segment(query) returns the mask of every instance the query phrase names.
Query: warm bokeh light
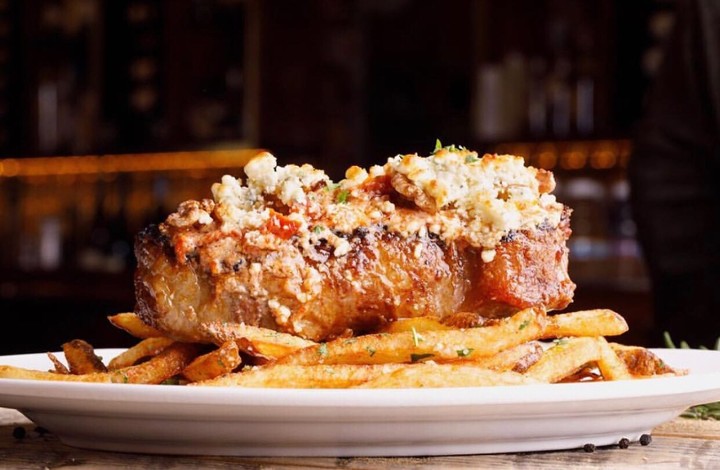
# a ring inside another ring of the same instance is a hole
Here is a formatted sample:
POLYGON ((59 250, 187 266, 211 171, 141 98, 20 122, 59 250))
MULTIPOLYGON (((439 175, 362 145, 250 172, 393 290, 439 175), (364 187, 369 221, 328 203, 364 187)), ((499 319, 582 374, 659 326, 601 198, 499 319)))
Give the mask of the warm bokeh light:
POLYGON ((242 168, 247 161, 257 154, 261 150, 255 149, 239 149, 233 150, 132 154, 97 156, 81 156, 28 158, 19 160, 11 158, 0 160, 0 177, 30 177, 53 176, 87 175, 94 179, 93 175, 113 175, 119 173, 186 171, 192 170, 200 172, 207 169, 230 168, 242 168))

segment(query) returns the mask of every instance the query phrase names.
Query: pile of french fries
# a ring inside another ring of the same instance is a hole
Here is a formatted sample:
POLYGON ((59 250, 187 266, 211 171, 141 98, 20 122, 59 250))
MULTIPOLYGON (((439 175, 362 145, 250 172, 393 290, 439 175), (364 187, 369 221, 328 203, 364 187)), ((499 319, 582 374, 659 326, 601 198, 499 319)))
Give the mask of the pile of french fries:
POLYGON ((335 339, 324 343, 317 343, 295 336, 268 329, 239 324, 214 323, 205 326, 206 334, 213 339, 213 345, 182 343, 168 338, 132 313, 122 313, 108 317, 111 323, 141 341, 105 364, 86 341, 74 340, 62 345, 66 364, 49 352, 55 370, 40 371, 0 365, 0 378, 89 382, 283 388, 391 388, 496 386, 600 380, 622 380, 681 374, 645 348, 609 343, 604 337, 620 335, 628 330, 627 322, 618 314, 606 308, 548 315, 543 309, 529 308, 504 319, 490 321, 486 325, 472 328, 452 328, 433 318, 423 317, 396 320, 380 333, 335 339))

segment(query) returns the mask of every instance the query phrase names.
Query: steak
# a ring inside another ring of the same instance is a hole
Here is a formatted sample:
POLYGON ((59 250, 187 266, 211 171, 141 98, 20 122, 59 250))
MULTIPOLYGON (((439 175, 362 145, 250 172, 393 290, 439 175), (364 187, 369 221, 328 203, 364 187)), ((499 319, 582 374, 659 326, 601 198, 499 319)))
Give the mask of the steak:
POLYGON ((399 318, 426 316, 448 319, 461 312, 471 312, 485 318, 503 317, 533 305, 552 310, 565 308, 572 300, 574 286, 567 273, 570 210, 548 196, 554 185, 551 174, 522 165, 520 157, 485 155, 454 149, 443 149, 429 157, 399 156, 368 172, 353 166, 339 184, 332 183, 323 173, 307 165, 278 167, 270 154, 261 155, 247 165, 248 186, 229 176, 213 187, 214 200, 186 201, 164 223, 146 228, 136 237, 136 313, 146 322, 179 341, 210 341, 202 326, 214 322, 234 322, 266 327, 321 342, 339 336, 372 332, 399 318), (459 178, 453 172, 469 172, 459 178))

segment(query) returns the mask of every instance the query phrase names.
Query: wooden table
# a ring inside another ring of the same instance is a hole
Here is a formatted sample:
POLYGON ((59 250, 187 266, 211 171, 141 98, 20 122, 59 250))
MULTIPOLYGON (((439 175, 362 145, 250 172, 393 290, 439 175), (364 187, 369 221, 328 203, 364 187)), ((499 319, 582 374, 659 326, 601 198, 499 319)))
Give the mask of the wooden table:
POLYGON ((83 450, 65 446, 52 434, 38 433, 35 426, 17 411, 0 408, 0 468, 24 469, 91 468, 163 468, 168 469, 191 468, 330 468, 363 469, 388 468, 523 468, 531 469, 570 468, 601 469, 649 467, 658 469, 673 468, 688 468, 709 469, 720 468, 720 422, 677 419, 654 429, 651 445, 645 446, 633 442, 628 448, 610 447, 598 448, 593 453, 581 450, 490 455, 452 456, 405 458, 259 458, 145 455, 83 450), (17 439, 13 434, 17 427, 25 430, 25 436, 17 439))

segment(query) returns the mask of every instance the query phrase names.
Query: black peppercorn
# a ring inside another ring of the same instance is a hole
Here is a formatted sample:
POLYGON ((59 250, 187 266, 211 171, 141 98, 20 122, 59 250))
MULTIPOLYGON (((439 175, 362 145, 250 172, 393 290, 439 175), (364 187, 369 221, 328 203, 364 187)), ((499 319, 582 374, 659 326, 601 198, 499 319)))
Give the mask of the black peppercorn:
POLYGON ((642 434, 642 435, 640 438, 640 444, 644 446, 645 446, 649 445, 652 441, 652 436, 649 434, 642 434))
POLYGON ((590 443, 583 445, 583 450, 586 452, 591 453, 595 451, 596 447, 594 444, 590 443))
POLYGON ((12 434, 14 438, 19 440, 25 438, 26 434, 26 431, 24 427, 19 426, 14 428, 12 434))
POLYGON ((630 443, 629 439, 625 438, 622 438, 618 443, 618 447, 622 449, 626 449, 628 448, 630 443))

